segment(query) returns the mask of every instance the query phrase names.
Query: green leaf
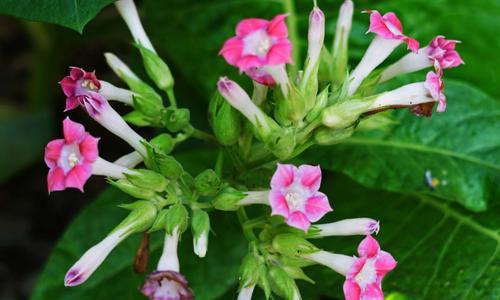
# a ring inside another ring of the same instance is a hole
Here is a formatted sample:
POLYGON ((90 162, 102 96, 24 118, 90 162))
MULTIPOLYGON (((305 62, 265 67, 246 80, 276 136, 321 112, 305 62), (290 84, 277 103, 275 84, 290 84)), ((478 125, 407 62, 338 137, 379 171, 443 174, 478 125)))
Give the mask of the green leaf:
POLYGON ((31 0, 4 0, 0 2, 0 13, 14 16, 19 18, 37 21, 57 24, 74 30, 82 33, 84 26, 92 19, 96 16, 98 12, 106 6, 115 0, 39 0, 35 1, 31 0))
MULTIPOLYGON (((487 213, 471 213, 451 203, 447 203, 428 196, 404 196, 397 194, 367 189, 341 175, 324 177, 325 189, 333 203, 335 211, 327 215, 321 222, 337 221, 344 218, 369 217, 380 220, 381 230, 377 237, 382 249, 391 253, 398 262, 397 268, 384 279, 383 286, 386 295, 400 293, 395 299, 446 300, 494 300, 500 297, 500 218, 500 206, 498 202, 491 206, 487 213)), ((305 268, 305 272, 318 284, 314 286, 307 284, 302 286, 304 294, 302 299, 314 299, 318 295, 337 296, 341 298, 343 277, 324 267, 305 268)), ((326 250, 349 255, 356 254, 356 247, 364 237, 333 237, 325 238, 314 243, 326 250)))
POLYGON ((458 202, 473 211, 484 211, 491 202, 500 199, 500 134, 500 103, 478 90, 466 84, 450 80, 445 87, 448 100, 448 107, 445 113, 435 113, 430 119, 414 117, 407 109, 395 112, 394 117, 400 123, 391 129, 383 131, 359 132, 353 137, 338 145, 327 147, 316 147, 305 153, 300 160, 309 163, 320 163, 322 168, 343 172, 355 180, 367 186, 387 190, 430 195, 458 202), (434 189, 429 188, 425 179, 425 171, 430 171, 433 177, 440 181, 434 189))
POLYGON ((0 157, 0 168, 2 171, 0 174, 0 182, 3 182, 23 168, 28 166, 37 160, 42 163, 44 145, 48 142, 51 130, 50 114, 47 111, 24 113, 17 112, 0 106, 0 153, 3 153, 0 157))
MULTIPOLYGON (((108 300, 111 294, 116 299, 144 299, 138 289, 145 276, 134 274, 132 264, 136 249, 139 244, 139 234, 127 239, 112 252, 101 266, 91 277, 87 282, 78 287, 68 288, 64 287, 63 282, 64 275, 67 271, 89 247, 98 242, 117 224, 126 216, 126 211, 114 206, 132 199, 115 189, 108 189, 82 212, 72 223, 54 249, 32 295, 31 300, 59 299, 64 300, 76 299, 81 300, 108 300)), ((181 272, 186 276, 198 299, 218 299, 230 289, 236 288, 239 266, 247 248, 246 243, 240 232, 237 220, 230 218, 228 214, 217 213, 213 215, 212 229, 215 234, 211 237, 206 259, 201 259, 193 255, 191 234, 185 234, 179 247, 179 253, 181 264, 181 272)), ((153 270, 159 258, 163 240, 162 234, 157 233, 152 235, 150 248, 152 252, 149 265, 149 270, 153 270)))

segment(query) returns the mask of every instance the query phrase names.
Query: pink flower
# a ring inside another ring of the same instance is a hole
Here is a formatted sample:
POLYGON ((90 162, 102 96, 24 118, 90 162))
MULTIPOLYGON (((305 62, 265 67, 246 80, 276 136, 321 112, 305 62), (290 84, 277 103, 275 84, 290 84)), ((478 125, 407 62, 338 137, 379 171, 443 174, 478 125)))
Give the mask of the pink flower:
POLYGON ((444 84, 441 77, 437 74, 431 71, 427 73, 426 78, 424 85, 429 92, 432 98, 438 101, 438 106, 436 110, 438 112, 444 112, 446 109, 446 97, 443 92, 444 90, 444 84))
POLYGON ((381 250, 378 243, 372 236, 368 235, 358 246, 358 251, 359 257, 355 259, 346 277, 343 287, 346 300, 384 300, 381 284, 382 280, 386 274, 395 268, 397 263, 389 253, 381 250))
POLYGON ((145 282, 141 288, 142 294, 152 300, 189 300, 194 299, 193 293, 189 287, 188 282, 183 275, 178 272, 169 270, 170 271, 156 271, 148 275, 145 282))
POLYGON ((307 231, 310 226, 311 222, 315 222, 322 218, 326 213, 332 211, 328 199, 326 195, 318 191, 321 183, 321 171, 320 166, 302 165, 298 168, 289 164, 278 164, 277 169, 272 178, 271 183, 271 190, 269 194, 269 200, 272 210, 272 215, 280 215, 284 217, 288 225, 307 231))
POLYGON ((222 48, 219 53, 230 65, 237 66, 242 71, 246 71, 254 68, 284 64, 291 62, 291 44, 288 38, 288 32, 285 21, 286 14, 279 14, 270 21, 262 19, 254 18, 246 19, 239 22, 236 29, 236 36, 226 40, 222 48))
POLYGON ((404 35, 402 25, 400 21, 397 17, 395 13, 391 12, 387 13, 382 16, 377 10, 366 11, 370 14, 370 26, 368 32, 372 32, 386 39, 390 39, 401 40, 408 44, 408 49, 413 52, 417 52, 419 47, 419 42, 414 39, 404 35))
POLYGON ((63 190, 66 188, 76 188, 82 191, 85 183, 92 174, 92 165, 98 158, 98 143, 99 139, 92 136, 86 131, 83 125, 72 121, 67 117, 63 122, 64 139, 56 139, 48 143, 45 149, 45 162, 50 169, 47 178, 49 192, 63 190))
POLYGON ((94 116, 100 112, 107 104, 107 100, 98 92, 101 87, 101 84, 95 75, 95 72, 87 72, 81 68, 71 67, 70 70, 70 75, 63 78, 60 82, 63 91, 66 96, 66 106, 65 111, 71 110, 75 108, 79 105, 83 106, 91 116, 94 116))
POLYGON ((245 73, 253 80, 261 84, 268 86, 274 86, 276 82, 275 81, 271 75, 261 67, 256 67, 246 70, 245 73))
POLYGON ((456 67, 464 63, 457 51, 455 49, 456 44, 460 41, 452 40, 446 40, 444 36, 437 36, 430 42, 427 48, 427 53, 429 58, 434 61, 439 72, 443 69, 451 68, 456 67))

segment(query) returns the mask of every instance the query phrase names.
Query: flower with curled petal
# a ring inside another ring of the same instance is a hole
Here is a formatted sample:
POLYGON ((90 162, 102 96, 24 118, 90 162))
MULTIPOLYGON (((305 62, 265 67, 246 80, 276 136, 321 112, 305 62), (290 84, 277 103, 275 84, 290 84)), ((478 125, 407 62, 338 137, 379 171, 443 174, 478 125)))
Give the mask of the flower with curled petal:
POLYGON ((378 11, 374 10, 370 10, 366 13, 370 13, 370 26, 367 32, 371 32, 376 34, 386 39, 390 39, 401 40, 408 45, 408 49, 413 52, 417 52, 419 47, 419 42, 414 39, 403 34, 403 28, 401 23, 395 13, 391 12, 381 15, 378 11))

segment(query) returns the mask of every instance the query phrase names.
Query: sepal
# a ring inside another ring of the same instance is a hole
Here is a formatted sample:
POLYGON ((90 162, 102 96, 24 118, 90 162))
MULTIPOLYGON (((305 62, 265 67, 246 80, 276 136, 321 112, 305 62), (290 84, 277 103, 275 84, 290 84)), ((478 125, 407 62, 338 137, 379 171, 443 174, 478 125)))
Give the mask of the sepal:
POLYGON ((209 107, 209 120, 216 138, 222 145, 229 146, 235 144, 241 136, 241 114, 226 101, 223 98, 217 90, 211 99, 209 107))
POLYGON ((190 119, 190 110, 183 108, 180 109, 176 108, 168 108, 163 111, 161 115, 161 119, 163 124, 168 130, 172 132, 176 132, 180 131, 184 129, 189 125, 190 119))
POLYGON ((227 187, 218 194, 212 201, 214 208, 225 211, 236 211, 239 207, 239 203, 246 195, 245 193, 237 190, 231 187, 227 187))
POLYGON ((207 169, 196 176, 194 180, 194 184, 196 189, 200 195, 205 196, 214 196, 219 190, 221 185, 221 181, 220 177, 216 174, 214 170, 210 169, 207 169))
POLYGON ((146 71, 151 79, 152 79, 159 88, 166 91, 172 89, 174 84, 174 79, 168 66, 157 54, 137 43, 136 46, 139 50, 141 54, 146 71))
POLYGON ((146 189, 150 189, 155 191, 160 192, 164 191, 167 187, 168 181, 165 177, 158 173, 150 170, 144 169, 135 169, 132 173, 128 174, 126 173, 124 174, 128 180, 130 182, 134 185, 140 188, 146 189))
POLYGON ((117 180, 108 180, 108 184, 109 183, 127 194, 128 194, 135 198, 147 200, 153 198, 156 194, 154 190, 141 188, 133 184, 129 181, 126 179, 121 179, 117 180))
POLYGON ((273 240, 272 245, 274 249, 284 255, 293 257, 297 257, 304 254, 314 253, 321 250, 304 238, 296 234, 290 233, 286 233, 277 235, 273 240))
POLYGON ((143 232, 149 229, 154 222, 158 212, 157 206, 149 201, 140 200, 129 204, 118 205, 121 207, 131 211, 127 217, 113 230, 113 232, 117 231, 123 228, 127 228, 127 230, 123 235, 138 232, 143 232))
POLYGON ((188 223, 188 212, 184 205, 180 204, 174 204, 168 208, 165 218, 166 220, 165 227, 166 233, 172 236, 174 229, 178 228, 180 235, 187 229, 188 223))

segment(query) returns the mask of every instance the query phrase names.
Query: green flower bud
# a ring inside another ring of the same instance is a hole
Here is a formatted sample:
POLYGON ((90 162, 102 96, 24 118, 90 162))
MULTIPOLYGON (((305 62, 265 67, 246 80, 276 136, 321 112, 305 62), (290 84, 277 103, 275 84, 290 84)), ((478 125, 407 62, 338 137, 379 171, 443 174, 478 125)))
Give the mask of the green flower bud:
POLYGON ((139 111, 135 110, 123 116, 123 118, 126 122, 139 127, 151 126, 153 124, 151 119, 139 111))
POLYGON ((329 87, 326 87, 317 97, 316 101, 314 106, 308 114, 307 113, 306 120, 308 122, 310 122, 314 120, 318 117, 319 117, 321 113, 328 103, 328 97, 329 87))
POLYGON ((138 232, 142 232, 147 230, 150 228, 154 221, 158 212, 157 207, 153 203, 144 200, 140 200, 130 204, 120 205, 120 207, 127 209, 131 211, 127 217, 114 229, 114 231, 118 230, 122 228, 128 228, 127 233, 138 232))
POLYGON ((163 107, 162 99, 156 94, 137 94, 133 96, 133 105, 135 109, 139 111, 144 115, 152 118, 157 117, 161 114, 163 107))
POLYGON ((323 110, 322 117, 322 122, 325 126, 336 129, 341 128, 345 128, 350 126, 354 124, 359 118, 362 113, 368 111, 373 101, 370 101, 370 99, 365 99, 361 100, 353 99, 340 103, 330 106, 323 110))
POLYGON ((163 230, 165 228, 167 219, 167 214, 168 210, 166 209, 162 209, 157 215, 153 223, 149 229, 148 232, 151 233, 159 230, 163 230))
POLYGON ((181 176, 184 172, 182 165, 172 156, 168 155, 157 155, 155 158, 156 163, 158 167, 158 171, 163 175, 168 178, 175 181, 176 180, 181 176))
POLYGON ((314 280, 307 276, 300 267, 290 266, 283 266, 283 268, 287 274, 289 274, 293 279, 297 279, 306 281, 312 284, 315 284, 314 280))
POLYGON ((215 135, 220 144, 228 146, 236 143, 241 135, 241 114, 235 109, 221 96, 219 92, 216 92, 211 99, 209 107, 209 120, 215 135))
POLYGON ((165 229, 168 235, 172 235, 175 228, 178 228, 180 234, 186 230, 188 225, 188 212, 184 205, 180 204, 174 204, 168 208, 165 218, 166 220, 165 229))
POLYGON ((160 152, 164 154, 169 154, 173 149, 175 145, 172 136, 166 133, 163 133, 151 139, 150 144, 156 148, 160 152))
POLYGON ((316 131, 314 138, 317 143, 321 145, 331 145, 339 143, 348 138, 351 137, 354 131, 354 127, 348 127, 350 128, 341 129, 321 128, 316 131))
POLYGON ((153 198, 156 194, 153 190, 141 188, 133 184, 129 181, 126 179, 120 179, 115 181, 111 180, 108 180, 109 183, 124 192, 136 198, 141 199, 149 199, 153 198))
POLYGON ((296 145, 296 138, 295 134, 294 129, 290 128, 285 128, 278 130, 273 130, 270 134, 265 141, 265 144, 268 149, 281 160, 285 160, 290 157, 294 150, 296 145))
POLYGON ((295 234, 285 233, 287 234, 281 234, 276 236, 273 240, 272 245, 274 249, 284 255, 293 257, 298 256, 303 254, 307 254, 319 251, 320 250, 316 246, 309 242, 305 239, 295 234))
POLYGON ((269 273, 272 285, 273 291, 278 295, 282 297, 287 300, 300 299, 294 297, 298 290, 294 280, 280 267, 274 266, 270 268, 269 273))
POLYGON ((159 56, 152 51, 138 44, 136 46, 140 51, 146 71, 149 76, 155 83, 160 89, 165 90, 172 89, 174 84, 174 79, 168 66, 159 56))
POLYGON ((189 125, 190 119, 190 111, 187 109, 168 108, 162 112, 162 121, 164 125, 169 131, 173 132, 177 132, 184 129, 189 125))
POLYGON ((254 253, 249 253, 244 258, 240 267, 240 277, 241 275, 240 284, 240 288, 241 288, 257 284, 259 280, 261 271, 261 265, 264 265, 260 258, 256 256, 255 257, 254 253))
POLYGON ((216 194, 219 189, 221 184, 221 180, 214 170, 210 169, 207 169, 195 177, 195 187, 199 194, 203 196, 212 196, 216 194))
POLYGON ((165 190, 168 183, 168 180, 162 175, 150 170, 144 169, 137 169, 131 174, 124 173, 127 179, 134 185, 140 188, 146 189, 150 189, 159 192, 161 192, 165 190))
POLYGON ((307 113, 308 109, 308 104, 305 98, 301 92, 294 86, 290 85, 290 90, 288 95, 286 98, 281 95, 277 96, 277 109, 275 112, 275 118, 282 124, 288 125, 294 122, 302 121, 307 113))
POLYGON ((210 221, 208 213, 204 211, 199 209, 194 209, 191 222, 191 226, 193 233, 193 246, 195 254, 200 257, 205 257, 207 250, 208 239, 208 235, 210 230, 210 221))
POLYGON ((235 189, 231 187, 227 187, 215 197, 212 201, 214 208, 225 211, 236 211, 239 207, 238 203, 246 196, 246 194, 235 189))

